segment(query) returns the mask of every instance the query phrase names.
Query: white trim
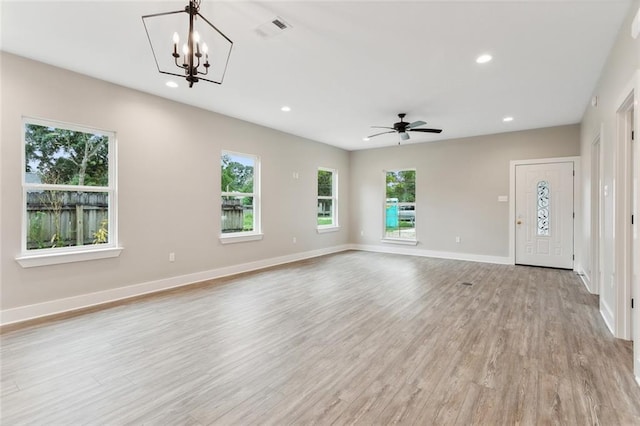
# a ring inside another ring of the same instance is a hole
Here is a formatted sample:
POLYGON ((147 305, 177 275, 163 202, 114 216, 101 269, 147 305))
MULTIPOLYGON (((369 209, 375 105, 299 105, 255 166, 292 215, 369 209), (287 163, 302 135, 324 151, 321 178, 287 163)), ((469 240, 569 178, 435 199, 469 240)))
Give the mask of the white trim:
POLYGON ((341 229, 340 228, 339 226, 318 226, 317 229, 317 233, 320 234, 328 233, 333 232, 337 232, 341 229))
POLYGON ((344 251, 351 249, 350 245, 342 245, 332 247, 288 255, 236 265, 148 282, 87 294, 4 310, 0 311, 0 325, 6 325, 43 317, 72 311, 152 293, 223 277, 257 270, 288 263, 344 251))
POLYGON ((589 276, 582 271, 577 273, 578 276, 587 290, 588 291, 593 294, 591 290, 591 281, 589 276))
POLYGON ((318 171, 331 172, 332 184, 332 196, 321 196, 317 194, 316 195, 317 200, 327 199, 332 201, 331 211, 331 215, 332 223, 329 225, 321 225, 317 227, 319 233, 336 231, 337 229, 333 230, 321 231, 321 229, 339 228, 338 218, 339 214, 338 205, 338 170, 330 168, 322 167, 318 167, 316 174, 316 189, 318 186, 318 171))
POLYGON ((380 241, 385 244, 408 245, 415 246, 418 244, 418 241, 414 239, 408 240, 410 239, 402 239, 388 238, 384 238, 380 241))
POLYGON ((614 317, 611 309, 603 298, 600 298, 600 313, 606 325, 612 334, 615 335, 613 325, 614 317))
POLYGON ((264 235, 263 233, 246 233, 241 235, 238 233, 230 233, 228 234, 223 234, 219 236, 219 240, 221 244, 230 244, 239 243, 262 240, 264 235))
POLYGON ((350 247, 355 250, 383 253, 407 255, 415 256, 457 260, 496 264, 510 265, 511 264, 509 257, 481 255, 468 253, 449 252, 428 250, 409 248, 395 247, 390 245, 385 246, 355 244, 350 247))
MULTIPOLYGON (((222 198, 226 196, 237 197, 252 197, 253 201, 253 231, 242 231, 228 234, 234 234, 239 238, 233 239, 226 236, 227 234, 220 234, 220 241, 222 244, 260 240, 262 239, 261 216, 261 159, 259 155, 243 153, 222 149, 220 158, 222 162, 222 156, 228 155, 247 158, 253 160, 253 190, 251 193, 231 192, 221 190, 219 199, 220 203, 219 211, 221 212, 222 198), (255 235, 253 237, 247 238, 249 232, 255 235)), ((222 164, 221 162, 220 173, 220 184, 222 181, 222 164)), ((220 225, 222 228, 222 217, 220 217, 220 225)))
POLYGON ((72 252, 59 252, 37 253, 19 256, 15 260, 24 268, 38 267, 43 266, 60 264, 101 259, 119 257, 124 248, 120 247, 113 248, 87 249, 82 246, 85 249, 72 252))
POLYGON ((579 229, 578 224, 581 217, 580 212, 581 200, 580 183, 581 179, 580 156, 572 156, 570 157, 562 157, 524 160, 511 160, 509 168, 509 246, 508 257, 511 264, 515 264, 515 174, 516 166, 522 165, 541 164, 558 163, 573 162, 575 174, 574 181, 574 193, 573 208, 576 216, 573 222, 573 233, 574 257, 573 267, 575 271, 576 265, 581 265, 579 246, 575 242, 577 233, 579 229))
POLYGON ((26 163, 25 149, 26 145, 26 128, 27 124, 57 128, 107 137, 108 153, 108 186, 93 186, 65 184, 34 184, 26 182, 26 169, 22 166, 21 177, 22 196, 21 253, 15 258, 22 267, 31 267, 113 257, 118 257, 122 249, 118 244, 118 226, 117 217, 118 205, 117 200, 118 196, 117 171, 117 132, 59 121, 26 116, 22 116, 21 139, 21 152, 22 164, 26 163), (100 246, 101 248, 97 250, 91 245, 81 245, 70 247, 60 247, 38 250, 28 250, 27 245, 28 232, 27 193, 31 190, 55 190, 71 192, 79 191, 88 192, 103 192, 108 194, 108 241, 100 246))

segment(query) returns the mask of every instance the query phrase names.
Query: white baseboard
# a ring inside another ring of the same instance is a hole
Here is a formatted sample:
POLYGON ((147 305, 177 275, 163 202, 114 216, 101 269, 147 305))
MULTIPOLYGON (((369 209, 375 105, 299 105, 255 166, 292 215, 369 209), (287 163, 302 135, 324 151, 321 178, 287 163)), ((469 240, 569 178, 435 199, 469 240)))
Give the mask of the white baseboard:
POLYGON ((352 248, 349 244, 267 259, 205 271, 153 281, 87 294, 4 310, 0 311, 0 325, 6 325, 81 309, 152 293, 193 284, 209 280, 270 267, 348 250, 352 248))
POLYGON ((600 298, 600 313, 605 322, 606 325, 612 334, 613 335, 615 336, 615 334, 613 326, 613 319, 614 317, 612 312, 610 308, 602 298, 600 298))
POLYGON ((350 247, 355 250, 385 253, 417 256, 468 261, 487 263, 497 264, 514 265, 508 256, 491 256, 465 253, 425 250, 400 246, 385 245, 385 246, 354 244, 350 247))
POLYGON ((593 294, 597 294, 592 290, 590 278, 584 271, 575 270, 577 271, 575 271, 585 287, 589 293, 593 294))

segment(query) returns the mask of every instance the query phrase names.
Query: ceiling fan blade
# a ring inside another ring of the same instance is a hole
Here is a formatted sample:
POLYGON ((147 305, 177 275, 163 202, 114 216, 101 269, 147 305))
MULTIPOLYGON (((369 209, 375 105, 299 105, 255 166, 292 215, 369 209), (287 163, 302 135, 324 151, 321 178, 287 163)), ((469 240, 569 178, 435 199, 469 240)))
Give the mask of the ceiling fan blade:
POLYGON ((395 133, 395 131, 386 131, 388 132, 383 132, 375 134, 368 136, 368 138, 370 138, 384 134, 393 133, 395 133))
POLYGON ((401 140, 406 140, 410 139, 409 135, 405 132, 399 132, 401 140))
POLYGON ((409 129, 409 131, 419 132, 436 133, 441 133, 442 131, 442 129, 432 129, 426 128, 428 129, 409 129))
POLYGON ((409 129, 421 126, 427 124, 426 122, 419 120, 414 122, 413 122, 406 126, 407 129, 409 129))
POLYGON ((379 126, 371 126, 371 128, 380 128, 385 129, 396 130, 393 127, 379 126))

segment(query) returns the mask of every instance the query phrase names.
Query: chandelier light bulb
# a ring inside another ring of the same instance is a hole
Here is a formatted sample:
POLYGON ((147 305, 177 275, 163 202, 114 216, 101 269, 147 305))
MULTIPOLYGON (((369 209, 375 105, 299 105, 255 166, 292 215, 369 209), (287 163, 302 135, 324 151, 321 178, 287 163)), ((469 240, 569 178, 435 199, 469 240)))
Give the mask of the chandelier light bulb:
POLYGON ((175 45, 176 43, 176 46, 179 42, 179 34, 176 32, 174 32, 173 37, 173 41, 175 45))
POLYGON ((187 44, 185 44, 187 43, 183 44, 183 46, 182 50, 184 55, 188 55, 189 53, 189 49, 187 44))
POLYGON ((202 52, 206 54, 208 53, 208 47, 206 43, 202 43, 202 52))
POLYGON ((194 31, 193 36, 193 40, 196 44, 197 43, 200 41, 200 36, 198 32, 196 31, 194 31))

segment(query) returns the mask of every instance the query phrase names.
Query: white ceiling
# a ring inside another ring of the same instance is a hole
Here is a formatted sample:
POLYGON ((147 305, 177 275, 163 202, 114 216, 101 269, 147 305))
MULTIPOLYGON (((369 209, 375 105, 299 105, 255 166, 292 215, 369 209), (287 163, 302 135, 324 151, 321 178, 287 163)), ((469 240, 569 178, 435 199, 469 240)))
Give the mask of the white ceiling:
POLYGON ((362 138, 377 131, 369 126, 389 126, 397 120, 396 113, 407 112, 406 121, 425 120, 429 126, 445 129, 440 135, 413 133, 405 144, 575 123, 580 121, 624 17, 630 6, 631 0, 461 1, 203 1, 200 12, 235 42, 223 85, 200 82, 190 89, 182 78, 176 90, 164 86, 169 76, 158 73, 140 16, 184 8, 188 1, 1 1, 1 49, 6 51, 153 94, 347 149, 354 150, 398 144, 398 134, 383 135, 364 142, 362 138), (293 27, 271 38, 260 37, 254 30, 278 15, 293 27), (494 59, 486 65, 476 65, 475 58, 482 53, 490 53, 494 59), (501 118, 510 114, 515 119, 505 124, 501 118), (279 108, 288 104, 293 111, 286 113, 279 108))

